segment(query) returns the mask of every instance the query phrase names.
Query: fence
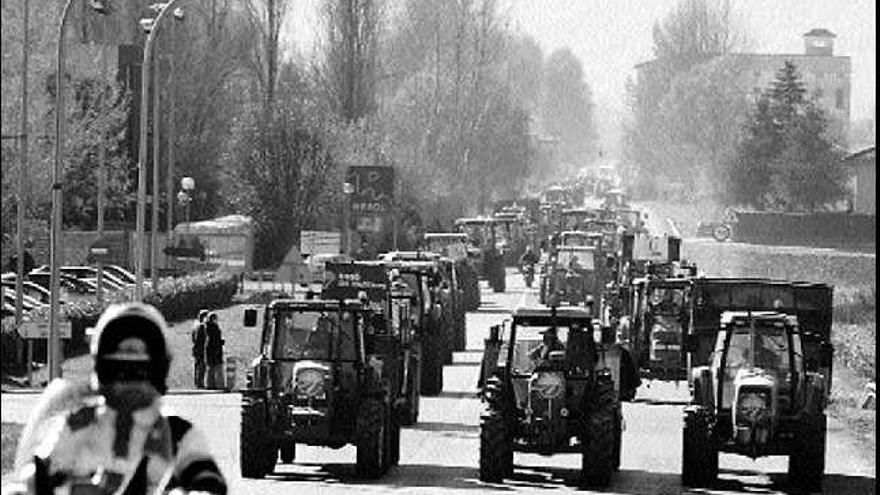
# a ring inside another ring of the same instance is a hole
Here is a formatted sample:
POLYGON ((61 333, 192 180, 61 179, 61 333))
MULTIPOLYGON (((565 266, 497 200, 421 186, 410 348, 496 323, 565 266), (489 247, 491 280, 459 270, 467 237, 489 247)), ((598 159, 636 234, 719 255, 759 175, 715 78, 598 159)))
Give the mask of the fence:
POLYGON ((738 212, 738 221, 733 230, 733 241, 767 244, 798 245, 821 247, 862 247, 875 245, 876 234, 875 215, 853 214, 836 212, 807 214, 785 213, 738 212))

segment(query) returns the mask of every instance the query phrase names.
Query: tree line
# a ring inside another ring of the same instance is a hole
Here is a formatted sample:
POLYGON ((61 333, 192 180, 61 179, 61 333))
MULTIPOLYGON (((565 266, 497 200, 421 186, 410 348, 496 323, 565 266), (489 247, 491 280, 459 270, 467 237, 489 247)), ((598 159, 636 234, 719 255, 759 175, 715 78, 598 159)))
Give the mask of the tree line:
MULTIPOLYGON (((579 59, 566 47, 547 54, 534 40, 515 31, 496 0, 407 0, 398 4, 377 0, 322 0, 315 36, 319 41, 316 55, 308 58, 281 41, 291 9, 292 0, 184 1, 186 19, 164 26, 155 48, 159 107, 149 115, 151 136, 154 119, 159 119, 159 158, 163 198, 169 159, 173 162, 173 184, 186 175, 194 178, 198 188, 192 207, 194 220, 235 212, 254 216, 257 227, 257 265, 277 264, 303 229, 335 229, 341 225, 343 174, 348 165, 393 165, 399 178, 399 206, 406 230, 449 228, 454 218, 483 211, 494 199, 516 197, 530 181, 539 181, 557 166, 536 149, 536 133, 557 137, 559 161, 583 162, 595 153, 592 96, 579 59)), ((66 228, 92 229, 96 223, 97 161, 103 162, 108 184, 106 219, 128 225, 134 222, 136 167, 130 149, 138 147, 130 111, 140 101, 115 71, 115 48, 82 41, 88 37, 88 22, 71 30, 64 91, 69 91, 64 181, 64 216, 66 228)), ((27 217, 48 219, 53 151, 54 58, 59 6, 35 8, 30 2, 30 133, 27 217)), ((3 1, 3 133, 14 133, 20 118, 22 0, 3 1)), ((14 233, 16 178, 20 151, 11 140, 3 139, 3 234, 14 233)), ((147 162, 152 167, 153 143, 149 144, 147 162)))

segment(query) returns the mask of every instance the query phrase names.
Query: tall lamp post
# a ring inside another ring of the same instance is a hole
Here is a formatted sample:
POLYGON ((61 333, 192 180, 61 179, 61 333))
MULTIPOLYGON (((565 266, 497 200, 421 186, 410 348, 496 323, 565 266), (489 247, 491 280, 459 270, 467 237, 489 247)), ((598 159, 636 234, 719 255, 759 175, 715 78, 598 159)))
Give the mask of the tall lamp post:
MULTIPOLYGON (((159 73, 160 58, 156 56, 155 61, 156 65, 153 69, 153 180, 152 187, 153 191, 151 207, 152 211, 150 245, 150 275, 153 288, 158 286, 158 270, 159 252, 158 243, 160 199, 160 146, 161 142, 160 137, 160 91, 159 86, 160 82, 159 73)), ((173 12, 175 20, 182 21, 184 18, 183 9, 177 8, 173 12)), ((157 11, 164 8, 166 4, 154 4, 150 7, 157 11)), ((172 136, 170 134, 167 139, 171 140, 172 136)), ((168 181, 172 181, 169 176, 168 181)))
POLYGON ((351 225, 350 227, 351 220, 350 215, 351 211, 351 196, 354 191, 354 185, 349 182, 343 182, 344 205, 343 216, 344 226, 342 243, 343 245, 343 254, 350 255, 351 253, 351 225))
MULTIPOLYGON (((143 300, 143 288, 145 245, 145 226, 147 135, 149 96, 149 91, 153 45, 163 21, 169 12, 173 12, 174 17, 182 20, 183 14, 181 10, 171 8, 181 0, 171 0, 170 2, 152 4, 151 8, 159 14, 154 18, 145 18, 140 20, 140 24, 147 34, 144 50, 142 70, 140 114, 138 168, 138 185, 136 223, 136 243, 135 274, 136 278, 135 295, 136 300, 143 300)), ((158 192, 154 191, 154 203, 158 192)))
POLYGON ((178 202, 185 208, 185 218, 187 233, 188 233, 190 218, 190 208, 193 198, 193 194, 195 187, 195 182, 193 178, 189 177, 183 177, 180 183, 181 189, 177 195, 178 202))
MULTIPOLYGON (((52 191, 52 224, 50 254, 50 306, 48 352, 49 377, 52 379, 61 377, 59 325, 58 317, 60 306, 60 259, 62 223, 62 160, 64 137, 64 107, 63 74, 65 58, 64 41, 65 28, 71 12, 71 7, 77 0, 67 0, 63 9, 59 25, 57 46, 55 98, 55 146, 52 191)), ((104 15, 111 13, 107 2, 100 0, 89 0, 89 6, 93 12, 104 15)))

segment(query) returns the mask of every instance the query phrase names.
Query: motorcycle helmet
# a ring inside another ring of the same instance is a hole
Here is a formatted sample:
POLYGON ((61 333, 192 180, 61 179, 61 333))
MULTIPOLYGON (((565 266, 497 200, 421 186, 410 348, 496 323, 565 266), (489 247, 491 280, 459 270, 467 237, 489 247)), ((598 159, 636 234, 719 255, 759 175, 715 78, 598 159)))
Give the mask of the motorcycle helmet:
POLYGON ((128 302, 109 306, 97 322, 91 346, 91 353, 95 362, 95 375, 98 387, 102 388, 121 381, 147 380, 161 395, 168 391, 166 382, 170 365, 171 355, 165 334, 166 321, 159 311, 153 306, 137 302, 128 302))

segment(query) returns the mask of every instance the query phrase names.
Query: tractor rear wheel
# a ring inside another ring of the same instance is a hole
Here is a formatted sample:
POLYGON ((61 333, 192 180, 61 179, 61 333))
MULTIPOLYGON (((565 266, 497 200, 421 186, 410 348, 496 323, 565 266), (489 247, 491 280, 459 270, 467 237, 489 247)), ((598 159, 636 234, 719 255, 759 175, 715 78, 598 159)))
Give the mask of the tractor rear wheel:
POLYGON ((445 355, 444 347, 438 335, 437 334, 428 335, 422 346, 422 371, 420 387, 422 395, 429 396, 435 396, 439 395, 443 387, 443 367, 445 355))
POLYGON ((622 438, 623 421, 619 403, 617 403, 614 426, 614 444, 613 465, 614 471, 619 471, 621 462, 622 438))
POLYGON ((617 414, 616 406, 617 402, 614 396, 614 382, 604 377, 599 379, 594 389, 582 439, 582 476, 584 484, 588 487, 606 487, 610 484, 615 462, 614 458, 616 437, 615 418, 617 414))
POLYGON ((718 462, 719 454, 714 439, 714 421, 710 411, 703 408, 685 411, 683 434, 682 470, 682 484, 687 487, 708 487, 716 481, 718 473, 718 462))
POLYGON ((797 490, 810 493, 820 491, 825 468, 825 455, 827 428, 825 414, 807 414, 796 426, 793 450, 789 456, 789 465, 788 474, 789 484, 797 490))
POLYGON ((262 478, 272 472, 277 459, 277 453, 276 446, 269 440, 270 434, 266 421, 264 401, 259 400, 246 399, 242 406, 240 436, 240 450, 239 454, 241 475, 246 478, 262 478))
POLYGON ((412 375, 408 386, 409 394, 408 399, 401 409, 400 421, 402 426, 411 426, 416 424, 418 420, 420 405, 421 379, 421 369, 424 365, 423 361, 420 365, 412 367, 412 375))
POLYGON ((395 466, 399 464, 400 452, 400 423, 392 416, 390 423, 389 436, 389 448, 388 454, 389 466, 395 466))
POLYGON ((389 414, 387 405, 377 399, 367 399, 362 403, 357 419, 357 449, 356 472, 362 478, 375 479, 381 476, 387 468, 388 464, 387 455, 389 414))
POLYGON ((506 425, 502 414, 498 411, 490 410, 481 417, 479 475, 480 481, 497 483, 502 481, 505 476, 509 476, 512 471, 513 463, 513 451, 511 442, 507 433, 506 425))
POLYGON ((280 458, 282 463, 289 464, 294 462, 296 451, 296 443, 292 441, 285 440, 280 443, 279 448, 280 458))

